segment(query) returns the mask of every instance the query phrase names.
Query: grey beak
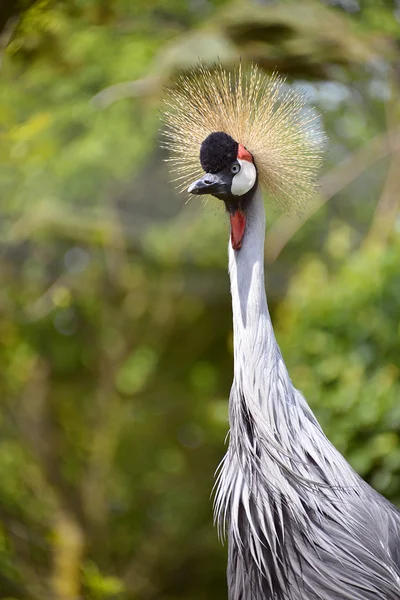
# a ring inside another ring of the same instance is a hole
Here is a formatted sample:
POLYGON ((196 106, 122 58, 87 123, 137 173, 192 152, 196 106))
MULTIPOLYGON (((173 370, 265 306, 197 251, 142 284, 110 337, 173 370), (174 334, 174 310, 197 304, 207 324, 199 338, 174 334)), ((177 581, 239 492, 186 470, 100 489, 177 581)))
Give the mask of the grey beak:
POLYGON ((212 174, 207 172, 203 177, 191 184, 188 189, 188 192, 196 195, 207 194, 216 195, 214 194, 222 195, 229 194, 231 187, 231 176, 221 173, 212 174))

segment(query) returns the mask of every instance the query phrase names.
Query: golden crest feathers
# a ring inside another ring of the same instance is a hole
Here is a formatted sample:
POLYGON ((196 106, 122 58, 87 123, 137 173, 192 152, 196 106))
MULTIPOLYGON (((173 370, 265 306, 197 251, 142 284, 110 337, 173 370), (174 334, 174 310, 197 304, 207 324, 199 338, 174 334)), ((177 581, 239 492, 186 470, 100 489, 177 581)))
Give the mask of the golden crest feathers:
POLYGON ((169 161, 176 176, 174 180, 182 191, 203 174, 199 159, 200 148, 203 141, 210 133, 221 131, 228 134, 247 149, 253 155, 260 183, 273 203, 287 211, 301 212, 307 202, 314 194, 316 176, 322 161, 322 145, 323 137, 318 129, 317 118, 311 111, 305 109, 306 99, 299 91, 283 91, 285 80, 278 74, 266 75, 254 64, 247 73, 240 65, 232 71, 227 71, 218 65, 211 70, 202 65, 186 74, 179 77, 174 87, 168 90, 164 99, 163 119, 165 123, 164 144, 170 151, 169 161))

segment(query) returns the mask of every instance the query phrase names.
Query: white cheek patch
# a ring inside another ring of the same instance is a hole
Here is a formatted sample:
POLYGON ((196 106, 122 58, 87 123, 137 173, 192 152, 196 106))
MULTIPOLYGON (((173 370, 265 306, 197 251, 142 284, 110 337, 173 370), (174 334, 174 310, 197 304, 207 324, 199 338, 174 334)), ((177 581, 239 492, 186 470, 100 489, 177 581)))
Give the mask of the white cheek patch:
POLYGON ((253 163, 246 160, 237 159, 242 169, 232 178, 231 193, 234 195, 240 196, 246 193, 254 186, 256 179, 256 169, 253 163))

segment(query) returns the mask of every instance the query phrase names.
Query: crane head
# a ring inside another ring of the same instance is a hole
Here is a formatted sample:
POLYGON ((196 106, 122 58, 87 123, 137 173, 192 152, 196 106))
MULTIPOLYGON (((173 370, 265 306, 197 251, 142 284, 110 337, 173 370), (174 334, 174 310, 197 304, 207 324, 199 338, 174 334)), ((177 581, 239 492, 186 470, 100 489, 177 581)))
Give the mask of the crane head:
POLYGON ((223 200, 230 215, 231 227, 231 238, 232 246, 236 251, 241 247, 246 225, 246 206, 250 202, 257 183, 257 172, 252 155, 243 145, 237 142, 230 136, 223 132, 213 132, 202 142, 200 150, 200 162, 205 175, 191 184, 188 188, 188 192, 196 195, 209 194, 223 200))
POLYGON ((317 114, 308 106, 305 96, 296 89, 290 89, 278 73, 267 75, 255 65, 245 69, 241 65, 227 70, 218 64, 208 67, 201 63, 181 74, 165 92, 162 114, 165 126, 162 134, 164 139, 163 146, 169 150, 168 161, 177 189, 199 195, 212 195, 224 201, 231 218, 232 232, 232 244, 236 250, 240 248, 246 225, 246 217, 257 186, 263 189, 271 203, 289 213, 294 211, 301 214, 306 205, 314 198, 316 177, 322 160, 323 136, 319 129, 317 114))

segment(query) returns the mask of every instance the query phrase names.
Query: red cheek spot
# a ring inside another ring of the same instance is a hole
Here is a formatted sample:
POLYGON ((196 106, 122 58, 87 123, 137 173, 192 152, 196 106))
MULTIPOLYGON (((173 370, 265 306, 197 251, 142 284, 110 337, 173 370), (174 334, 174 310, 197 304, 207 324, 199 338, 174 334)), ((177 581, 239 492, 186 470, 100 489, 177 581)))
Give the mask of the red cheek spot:
POLYGON ((243 145, 239 143, 238 146, 238 151, 237 158, 243 160, 245 160, 252 163, 253 162, 253 158, 251 154, 243 145))

